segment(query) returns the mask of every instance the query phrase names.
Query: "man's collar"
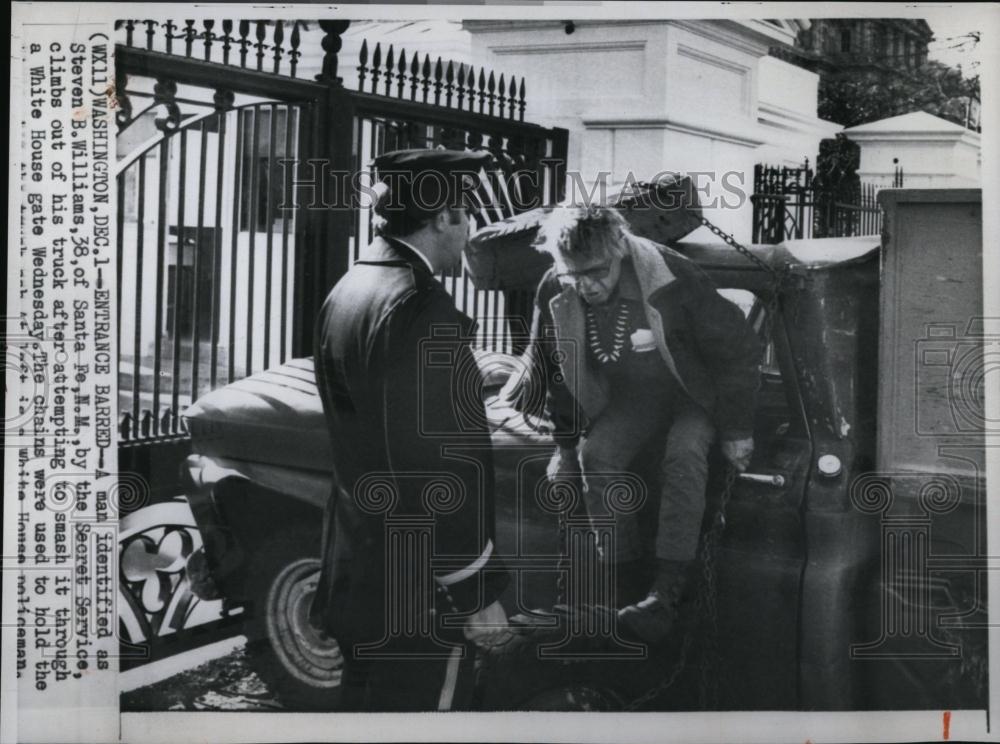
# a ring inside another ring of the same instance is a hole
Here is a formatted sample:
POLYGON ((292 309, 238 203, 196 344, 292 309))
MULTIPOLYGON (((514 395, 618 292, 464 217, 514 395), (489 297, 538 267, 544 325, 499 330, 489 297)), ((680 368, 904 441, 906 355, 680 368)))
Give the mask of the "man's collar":
POLYGON ((635 277, 639 286, 643 300, 648 303, 652 295, 675 281, 675 276, 667 265, 661 252, 662 247, 651 240, 628 234, 625 236, 626 250, 626 255, 630 258, 635 277))
POLYGON ((390 240, 399 244, 410 250, 420 258, 426 266, 431 275, 435 275, 436 273, 430 261, 424 253, 408 242, 397 237, 391 237, 390 240))

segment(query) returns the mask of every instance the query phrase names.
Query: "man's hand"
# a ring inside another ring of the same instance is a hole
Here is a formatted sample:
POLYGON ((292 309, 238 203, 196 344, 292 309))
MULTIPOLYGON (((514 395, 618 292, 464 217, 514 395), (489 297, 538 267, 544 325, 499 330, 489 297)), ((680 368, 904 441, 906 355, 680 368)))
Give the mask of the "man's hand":
POLYGON ((581 473, 579 458, 575 448, 567 448, 559 447, 552 457, 547 468, 547 478, 551 482, 563 479, 572 479, 578 477, 581 473))
POLYGON ((754 443, 752 438, 748 438, 737 440, 726 440, 721 442, 721 446, 722 454, 731 465, 739 472, 744 472, 749 466, 754 447, 754 443))
POLYGON ((500 602, 495 602, 469 618, 464 629, 464 634, 467 639, 481 648, 485 648, 505 642, 511 637, 511 633, 506 614, 500 602))

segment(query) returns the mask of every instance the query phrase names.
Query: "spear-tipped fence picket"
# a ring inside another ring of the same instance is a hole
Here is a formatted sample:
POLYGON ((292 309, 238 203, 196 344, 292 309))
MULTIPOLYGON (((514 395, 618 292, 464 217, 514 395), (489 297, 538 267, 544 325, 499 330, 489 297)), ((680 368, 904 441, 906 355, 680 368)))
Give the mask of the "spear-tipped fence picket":
MULTIPOLYGON (((524 122, 526 104, 524 79, 478 68, 470 64, 431 56, 389 44, 387 50, 379 40, 371 51, 368 40, 363 38, 358 57, 357 91, 524 122)), ((297 79, 302 55, 302 33, 316 26, 305 21, 227 20, 178 21, 123 20, 117 22, 121 44, 127 48, 204 61, 297 79)))
MULTIPOLYGON (((877 200, 879 185, 844 177, 835 182, 815 176, 808 160, 800 167, 773 166, 762 164, 755 165, 753 203, 753 242, 777 244, 792 239, 842 237, 876 235, 880 234, 883 214, 877 200)), ((904 184, 903 167, 896 167, 891 187, 902 188, 904 184)))
POLYGON ((391 43, 383 55, 382 42, 376 42, 372 51, 366 39, 362 43, 359 54, 357 89, 362 92, 429 104, 495 117, 523 121, 526 104, 524 79, 509 75, 509 84, 505 84, 505 76, 501 72, 498 83, 495 71, 486 71, 473 65, 424 55, 401 48, 397 51, 391 43))
MULTIPOLYGON (((131 446, 185 439, 184 408, 208 390, 297 356, 310 355, 313 321, 327 292, 371 237, 371 224, 363 204, 316 205, 316 199, 338 199, 337 187, 321 183, 325 172, 359 174, 377 155, 394 148, 437 147, 491 151, 498 166, 482 180, 490 198, 473 216, 482 224, 562 197, 568 133, 524 122, 526 84, 521 78, 390 45, 362 41, 355 68, 338 59, 347 21, 172 20, 152 21, 123 20, 117 26, 115 102, 119 142, 143 143, 118 154, 119 348, 121 436, 131 446), (306 55, 317 28, 323 33, 320 51, 306 55)), ((468 277, 458 272, 443 278, 458 307, 481 323, 477 344, 490 351, 518 351, 505 316, 530 315, 531 297, 474 289, 468 277)))

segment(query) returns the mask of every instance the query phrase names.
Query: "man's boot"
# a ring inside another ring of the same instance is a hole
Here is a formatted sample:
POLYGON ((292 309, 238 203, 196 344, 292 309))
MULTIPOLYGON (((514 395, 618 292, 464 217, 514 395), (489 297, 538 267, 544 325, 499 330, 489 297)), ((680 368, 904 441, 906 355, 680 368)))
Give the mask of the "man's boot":
POLYGON ((619 627, 629 635, 652 645, 660 644, 669 637, 676 623, 681 603, 686 593, 695 561, 682 561, 658 559, 656 575, 648 596, 642 601, 622 608, 618 613, 619 627))

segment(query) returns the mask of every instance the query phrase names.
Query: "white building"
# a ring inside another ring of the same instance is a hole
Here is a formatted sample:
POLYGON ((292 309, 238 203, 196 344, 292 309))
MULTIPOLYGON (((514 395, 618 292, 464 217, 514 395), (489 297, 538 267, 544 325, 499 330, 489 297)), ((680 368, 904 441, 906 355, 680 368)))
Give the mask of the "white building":
MULTIPOLYGON (((568 27, 566 21, 489 20, 354 21, 343 35, 338 73, 349 88, 358 86, 357 66, 363 39, 367 44, 369 66, 378 44, 383 64, 391 44, 396 60, 403 49, 411 62, 415 51, 424 56, 495 71, 527 82, 525 121, 569 129, 568 171, 577 179, 569 184, 590 191, 602 177, 609 186, 622 183, 629 175, 641 181, 667 170, 697 174, 710 219, 742 240, 750 240, 754 164, 796 166, 816 160, 820 140, 833 136, 843 127, 816 117, 819 75, 767 55, 771 46, 794 43, 798 30, 809 27, 809 20, 581 20, 568 27)), ((304 77, 319 69, 320 60, 304 55, 300 67, 304 77)), ((312 25, 306 34, 317 41, 322 32, 312 25)), ((704 229, 695 238, 714 239, 704 229)), ((312 40, 302 49, 319 49, 312 40)))
POLYGON ((981 137, 978 133, 925 112, 918 111, 848 128, 843 132, 861 148, 859 175, 862 181, 872 182, 880 186, 891 186, 896 168, 903 168, 905 188, 967 188, 980 186, 981 152, 981 137))
MULTIPOLYGON (((473 35, 473 48, 481 64, 528 79, 526 118, 541 125, 566 127, 570 132, 568 167, 588 189, 602 175, 610 183, 622 183, 630 176, 641 181, 663 171, 697 173, 709 219, 742 240, 749 240, 752 224, 753 166, 760 162, 799 166, 806 157, 815 162, 821 138, 831 137, 843 127, 816 118, 818 75, 768 56, 769 46, 792 42, 801 22, 660 20, 601 21, 558 22, 554 21, 466 21, 462 27, 473 35)), ((714 239, 706 230, 700 230, 697 239, 714 239)))
MULTIPOLYGON (((404 49, 408 64, 416 53, 434 65, 438 59, 514 76, 526 86, 525 121, 569 129, 568 171, 576 176, 572 186, 590 190, 603 173, 609 187, 631 177, 643 181, 665 171, 689 173, 702 189, 707 218, 746 243, 751 231, 754 164, 799 165, 806 157, 815 162, 819 141, 841 129, 816 117, 818 76, 767 55, 771 45, 791 42, 803 22, 704 20, 577 21, 570 28, 562 21, 354 21, 341 38, 338 73, 348 88, 358 88, 361 47, 365 41, 369 71, 378 48, 383 70, 391 47, 396 61, 404 49)), ((122 370, 130 377, 136 369, 144 382, 157 376, 144 360, 151 353, 146 342, 158 325, 164 336, 161 383, 176 377, 183 385, 178 407, 186 405, 193 363, 184 345, 176 349, 170 343, 175 323, 183 334, 197 334, 203 348, 198 365, 206 365, 211 329, 173 316, 175 305, 184 309, 198 296, 201 321, 214 293, 223 298, 215 320, 221 328, 235 328, 233 336, 223 333, 214 346, 223 365, 232 358, 236 376, 272 365, 283 353, 277 341, 266 350, 252 332, 255 327, 279 328, 282 309, 290 319, 291 294, 281 294, 294 259, 295 232, 282 218, 260 223, 272 185, 265 180, 272 114, 267 103, 259 111, 227 112, 225 148, 219 149, 216 123, 204 106, 195 112, 209 117, 207 130, 195 124, 160 151, 153 119, 164 112, 155 106, 118 139, 119 157, 144 152, 145 179, 140 206, 137 166, 126 171, 124 243, 143 247, 145 271, 140 272, 133 251, 126 251, 122 275, 136 277, 123 294, 122 338, 127 340, 122 370), (212 242, 189 237, 203 219, 212 225, 217 206, 222 204, 217 276, 207 258, 197 261, 195 245, 212 242), (183 225, 187 237, 182 245, 175 228, 163 234, 162 256, 158 256, 160 191, 157 180, 161 152, 168 154, 163 221, 172 226, 183 225), (226 163, 240 163, 242 170, 228 171, 217 189, 214 174, 219 158, 226 163), (164 271, 161 304, 156 303, 156 266, 164 271), (250 152, 256 152, 256 188, 249 175, 250 152), (181 141, 192 163, 181 171, 181 141), (210 165, 208 182, 201 184, 202 163, 210 165), (242 120, 242 145, 235 137, 242 120)), ((323 29, 311 21, 302 28, 297 77, 311 80, 321 70, 323 29)), ((296 132, 295 111, 281 105, 273 109, 276 126, 275 158, 285 157, 285 127, 296 132)), ((209 88, 178 87, 179 102, 212 95, 209 88)), ((155 80, 131 80, 131 90, 151 95, 155 80)), ((702 228, 691 239, 714 240, 713 234, 702 228)), ((222 61, 222 46, 216 43, 211 51, 213 61, 222 61)), ((250 97, 240 95, 236 105, 254 103, 250 97)))

